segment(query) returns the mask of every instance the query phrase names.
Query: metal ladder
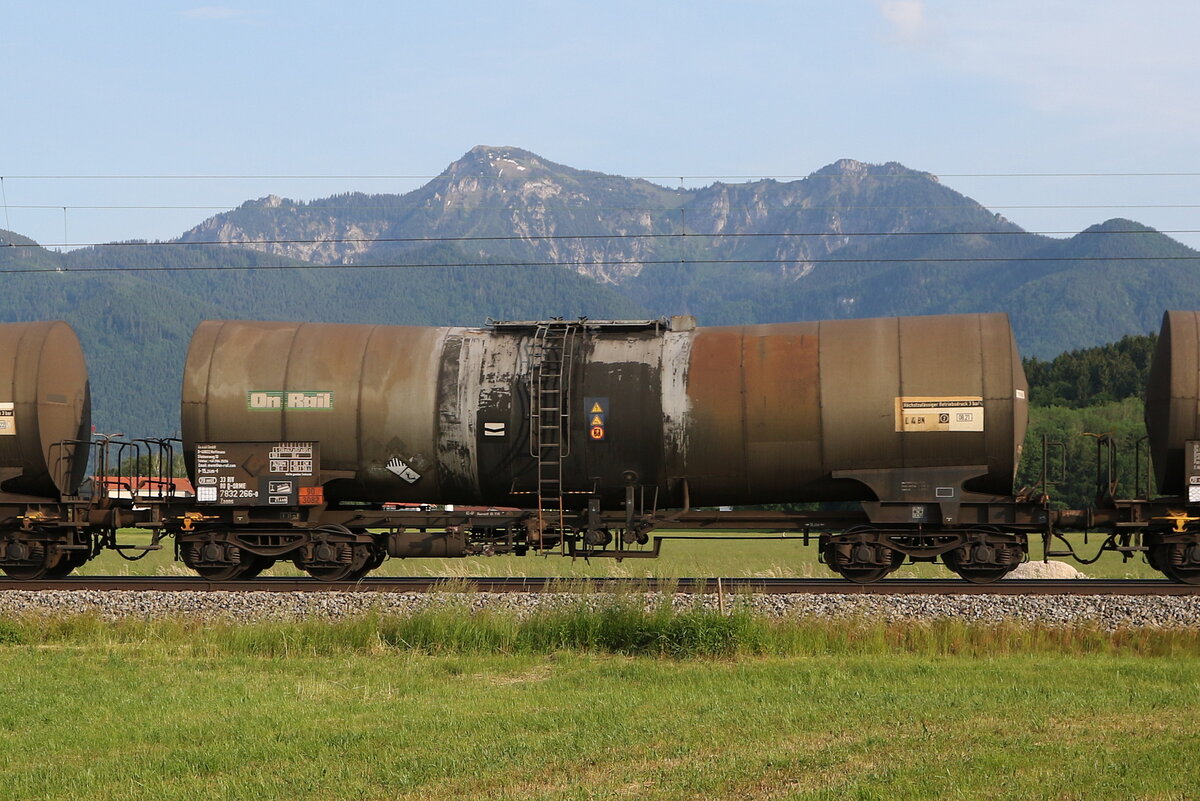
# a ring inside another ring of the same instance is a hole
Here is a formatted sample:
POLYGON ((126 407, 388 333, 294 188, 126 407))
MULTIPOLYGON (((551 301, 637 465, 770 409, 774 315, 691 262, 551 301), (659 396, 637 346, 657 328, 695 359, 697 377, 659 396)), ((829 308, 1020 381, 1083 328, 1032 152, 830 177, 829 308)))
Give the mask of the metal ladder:
MULTIPOLYGON (((557 528, 560 538, 565 530, 563 478, 563 461, 570 453, 571 387, 571 372, 579 323, 574 321, 553 320, 538 323, 533 338, 531 356, 530 453, 537 462, 538 530, 543 533, 548 526, 557 528)), ((565 536, 560 541, 565 549, 565 536)))

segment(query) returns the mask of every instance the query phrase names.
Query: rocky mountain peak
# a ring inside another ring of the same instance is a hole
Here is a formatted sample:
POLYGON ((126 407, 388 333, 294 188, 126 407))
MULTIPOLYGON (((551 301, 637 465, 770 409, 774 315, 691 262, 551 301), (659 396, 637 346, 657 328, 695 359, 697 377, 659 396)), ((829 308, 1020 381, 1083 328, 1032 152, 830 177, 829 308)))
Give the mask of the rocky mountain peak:
POLYGON ((844 175, 848 177, 859 178, 865 177, 870 170, 871 165, 857 160, 847 158, 843 158, 824 168, 817 173, 835 173, 844 175))
POLYGON ((445 177, 459 178, 468 176, 492 178, 527 179, 532 173, 545 171, 549 165, 533 153, 516 147, 479 145, 473 148, 461 158, 449 165, 443 173, 445 177))
POLYGON ((809 177, 836 177, 845 179, 855 182, 870 178, 905 176, 923 178, 936 182, 938 179, 932 174, 911 169, 897 162, 888 162, 881 164, 871 164, 848 158, 843 158, 816 171, 809 177))
POLYGON ((862 239, 860 232, 991 230, 1010 227, 967 198, 929 180, 932 176, 893 162, 878 165, 844 158, 799 181, 718 184, 698 189, 668 188, 646 181, 563 166, 517 147, 480 145, 469 150, 426 185, 405 196, 347 195, 300 203, 271 195, 214 217, 184 235, 184 241, 231 241, 298 259, 331 263, 404 262, 428 240, 462 240, 471 261, 560 263, 603 283, 624 284, 638 278, 647 264, 728 257, 751 265, 788 280, 806 279, 837 253, 860 260, 869 254, 888 252, 897 243, 862 239))

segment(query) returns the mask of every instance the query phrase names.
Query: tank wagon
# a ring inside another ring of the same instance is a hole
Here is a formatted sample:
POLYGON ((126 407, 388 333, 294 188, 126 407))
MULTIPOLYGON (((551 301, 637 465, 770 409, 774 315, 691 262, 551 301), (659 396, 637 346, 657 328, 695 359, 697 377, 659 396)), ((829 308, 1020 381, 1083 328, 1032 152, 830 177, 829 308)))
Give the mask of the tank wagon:
POLYGON ((331 579, 361 575, 388 556, 446 556, 559 548, 574 555, 634 557, 652 529, 678 524, 696 506, 858 501, 862 511, 841 515, 854 524, 818 534, 822 556, 834 570, 855 581, 877 580, 907 559, 942 560, 961 575, 976 582, 997 579, 1025 558, 1028 536, 1050 525, 1045 500, 1012 495, 1027 422, 1027 385, 1006 315, 977 314, 701 328, 692 320, 499 322, 477 329, 208 320, 197 328, 187 356, 182 393, 183 448, 198 500, 175 535, 182 560, 210 578, 244 577, 284 558, 317 577, 331 579), (494 508, 491 518, 464 519, 431 534, 436 518, 412 531, 382 506, 411 503, 460 504, 494 508))
POLYGON ((124 545, 117 542, 117 530, 137 524, 164 532, 163 514, 185 514, 176 505, 175 486, 168 476, 174 448, 173 440, 116 441, 121 435, 92 435, 89 377, 81 345, 73 329, 62 320, 0 324, 0 571, 12 578, 23 580, 64 577, 108 547, 133 560, 161 547, 156 536, 150 545, 124 545), (88 473, 90 466, 103 478, 104 487, 98 491, 88 473), (142 471, 139 489, 129 473, 133 468, 142 471), (157 470, 146 471, 151 460, 157 470))
POLYGON ((85 477, 90 437, 90 400, 87 370, 79 341, 70 326, 60 321, 0 324, 0 569, 13 578, 33 578, 66 574, 92 557, 96 546, 87 505, 71 503, 85 477))
POLYGON ((1143 551, 1150 565, 1178 582, 1200 584, 1200 311, 1166 311, 1163 319, 1147 383, 1145 412, 1149 457, 1145 464, 1153 466, 1153 474, 1144 482, 1147 489, 1157 488, 1158 496, 1148 495, 1148 499, 1118 499, 1114 497, 1115 479, 1098 478, 1098 502, 1088 523, 1109 529, 1131 550, 1143 551), (1129 532, 1135 532, 1141 538, 1130 538, 1129 532))

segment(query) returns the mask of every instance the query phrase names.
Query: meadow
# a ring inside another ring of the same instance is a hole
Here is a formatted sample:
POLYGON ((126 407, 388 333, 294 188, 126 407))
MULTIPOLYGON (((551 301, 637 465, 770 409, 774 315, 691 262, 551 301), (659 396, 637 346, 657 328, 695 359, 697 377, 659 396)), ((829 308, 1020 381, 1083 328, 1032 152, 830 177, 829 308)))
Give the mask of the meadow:
POLYGON ((1192 773, 1200 708, 1200 636, 1195 632, 1069 630, 1030 626, 765 620, 742 613, 670 612, 617 602, 605 613, 565 610, 524 620, 448 607, 407 617, 242 625, 184 620, 104 622, 90 617, 0 620, 0 665, 8 690, 0 712, 0 799, 421 799, 941 799, 1182 799, 1194 797, 1192 773))
MULTIPOLYGON (((0 671, 7 691, 0 707, 0 801, 7 799, 414 799, 733 799, 859 800, 957 799, 1193 799, 1191 772, 1200 735, 1200 631, 993 624, 763 617, 732 600, 728 612, 646 607, 639 596, 616 594, 598 610, 579 604, 526 616, 473 610, 455 595, 410 616, 240 624, 190 618, 106 621, 90 615, 0 617, 0 671)), ((827 576, 814 551, 795 540, 669 542, 659 561, 573 561, 553 556, 387 561, 382 572, 458 577, 474 575, 827 576)), ((134 563, 107 552, 80 573, 184 574, 168 547, 134 563)), ((1111 555, 1084 570, 1097 577, 1150 574, 1111 555)), ((899 575, 948 575, 941 566, 909 565, 899 575)), ((145 541, 145 533, 122 532, 126 541, 145 541)))

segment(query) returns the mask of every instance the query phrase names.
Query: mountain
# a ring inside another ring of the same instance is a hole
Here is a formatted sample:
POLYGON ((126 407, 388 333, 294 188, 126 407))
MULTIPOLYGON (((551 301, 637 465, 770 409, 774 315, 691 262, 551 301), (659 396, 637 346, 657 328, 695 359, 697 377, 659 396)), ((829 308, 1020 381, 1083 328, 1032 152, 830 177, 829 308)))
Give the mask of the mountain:
POLYGON ((1008 311, 1024 352, 1042 357, 1154 330, 1165 306, 1200 307, 1199 253, 1134 221, 1113 219, 1063 240, 1030 233, 943 184, 935 176, 893 163, 873 166, 845 158, 795 182, 764 180, 738 184, 718 183, 698 189, 669 189, 641 180, 574 169, 517 148, 479 146, 424 186, 404 195, 347 194, 303 203, 268 197, 214 217, 182 235, 179 242, 235 242, 276 255, 333 265, 424 264, 421 252, 435 242, 454 244, 471 260, 515 264, 561 264, 617 291, 655 315, 693 313, 705 325, 974 311, 1008 311))
POLYGON ((272 196, 245 204, 230 212, 217 215, 179 237, 181 242, 227 241, 289 257, 337 264, 412 263, 413 254, 430 244, 419 240, 489 239, 469 242, 468 257, 477 261, 571 262, 578 272, 603 282, 619 282, 640 269, 639 259, 654 257, 653 240, 638 240, 637 235, 671 233, 677 226, 668 213, 682 204, 689 193, 660 187, 646 181, 572 169, 515 148, 480 147, 472 150, 423 187, 404 195, 345 194, 309 202, 296 202, 272 196), (568 239, 580 236, 606 236, 602 239, 568 239))
MULTIPOLYGON (((793 278, 808 276, 817 260, 846 249, 853 254, 878 237, 859 238, 861 232, 892 234, 945 230, 956 225, 965 231, 1020 233, 1020 229, 969 199, 940 185, 935 177, 891 163, 876 167, 844 159, 800 181, 782 183, 772 180, 735 185, 719 183, 698 190, 668 189, 646 181, 573 169, 519 149, 478 146, 423 187, 404 195, 345 194, 304 203, 273 196, 245 203, 237 209, 217 215, 179 237, 181 242, 232 242, 287 257, 338 264, 364 264, 406 260, 430 239, 470 239, 471 253, 479 259, 566 262, 578 272, 603 282, 623 284, 638 278, 654 262, 695 264, 700 257, 769 262, 776 271, 793 278)), ((985 238, 968 243, 973 252, 989 240, 985 238)), ((711 277, 705 272, 695 280, 702 284, 711 277)))

